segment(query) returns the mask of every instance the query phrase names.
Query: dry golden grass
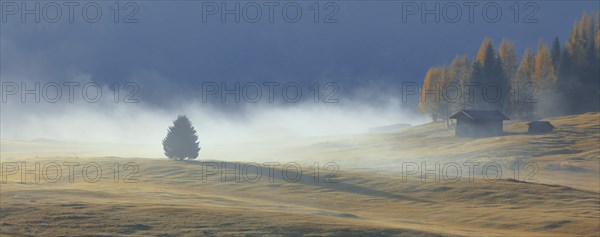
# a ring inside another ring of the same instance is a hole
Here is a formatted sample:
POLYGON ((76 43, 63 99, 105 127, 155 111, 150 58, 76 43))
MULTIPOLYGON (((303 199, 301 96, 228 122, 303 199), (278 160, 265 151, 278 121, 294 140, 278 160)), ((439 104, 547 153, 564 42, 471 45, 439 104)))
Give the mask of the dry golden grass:
MULTIPOLYGON (((95 183, 84 182, 79 168, 73 176, 74 182, 70 183, 67 170, 63 168, 62 180, 52 184, 43 180, 39 183, 30 182, 33 176, 29 175, 26 183, 17 175, 8 175, 5 183, 0 184, 0 235, 5 236, 110 236, 115 235, 136 236, 412 236, 597 236, 600 232, 600 195, 599 190, 600 128, 599 113, 550 119, 558 129, 555 133, 535 135, 523 134, 524 122, 512 122, 504 128, 512 134, 506 136, 480 139, 456 139, 441 123, 418 126, 396 134, 373 134, 305 139, 300 141, 282 141, 267 151, 269 144, 254 144, 248 152, 254 156, 282 163, 295 160, 303 165, 302 179, 295 183, 284 181, 280 168, 276 169, 273 183, 268 179, 267 170, 263 166, 263 177, 257 182, 234 182, 231 176, 223 183, 218 175, 208 176, 208 182, 202 182, 204 162, 179 162, 157 159, 102 157, 74 158, 33 158, 31 154, 52 150, 51 156, 59 155, 61 149, 35 148, 30 142, 2 141, 2 163, 23 161, 27 164, 57 162, 97 163, 103 170, 102 179, 95 183), (514 161, 535 162, 541 167, 536 176, 538 182, 518 182, 507 179, 495 180, 474 179, 455 182, 423 182, 413 175, 404 180, 398 167, 400 162, 441 161, 461 162, 474 160, 483 162, 492 161, 507 165, 514 161), (334 179, 337 183, 323 183, 322 178, 315 183, 313 171, 307 168, 314 161, 339 163, 340 170, 334 179), (115 162, 136 164, 140 168, 134 176, 139 182, 123 183, 130 170, 123 170, 115 183, 113 170, 115 162)), ((219 152, 209 153, 211 159, 220 160, 219 152)), ((237 153, 222 151, 231 159, 235 159, 237 153)))

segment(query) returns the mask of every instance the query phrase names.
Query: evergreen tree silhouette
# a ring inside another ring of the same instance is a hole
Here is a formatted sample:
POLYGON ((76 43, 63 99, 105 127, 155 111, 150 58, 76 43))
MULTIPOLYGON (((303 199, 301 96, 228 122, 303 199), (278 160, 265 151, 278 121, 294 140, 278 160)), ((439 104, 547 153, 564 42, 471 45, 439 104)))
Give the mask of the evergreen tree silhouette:
POLYGON ((165 152, 164 154, 170 159, 175 160, 183 160, 187 159, 191 160, 197 158, 200 149, 198 139, 196 132, 189 119, 185 116, 179 116, 174 122, 173 126, 168 128, 168 133, 166 137, 163 141, 163 148, 165 152))

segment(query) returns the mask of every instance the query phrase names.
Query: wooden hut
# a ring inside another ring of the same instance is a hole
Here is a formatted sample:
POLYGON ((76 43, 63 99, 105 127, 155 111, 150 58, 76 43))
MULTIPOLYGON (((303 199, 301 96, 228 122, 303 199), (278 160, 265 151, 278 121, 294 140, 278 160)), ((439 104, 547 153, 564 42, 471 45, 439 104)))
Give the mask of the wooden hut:
POLYGON ((455 135, 458 137, 483 137, 498 136, 503 134, 503 120, 510 120, 507 116, 496 110, 462 110, 450 117, 452 119, 456 119, 455 135))

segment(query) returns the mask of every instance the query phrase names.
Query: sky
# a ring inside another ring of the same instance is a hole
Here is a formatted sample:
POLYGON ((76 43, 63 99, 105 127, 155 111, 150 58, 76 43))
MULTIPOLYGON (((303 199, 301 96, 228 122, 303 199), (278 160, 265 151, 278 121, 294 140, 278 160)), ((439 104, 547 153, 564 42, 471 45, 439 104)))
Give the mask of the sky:
POLYGON ((31 139, 44 138, 70 141, 159 143, 166 133, 166 127, 180 114, 187 114, 197 128, 202 142, 246 140, 268 137, 264 131, 275 131, 276 136, 319 136, 365 132, 371 127, 400 123, 422 124, 428 119, 415 113, 417 97, 401 90, 403 83, 420 83, 429 67, 449 63, 456 55, 474 56, 484 38, 491 38, 497 46, 503 38, 512 39, 520 56, 526 48, 535 48, 540 40, 550 43, 555 36, 565 43, 572 26, 584 12, 598 11, 598 1, 489 1, 485 2, 441 1, 198 1, 147 1, 141 2, 89 1, 85 2, 37 1, 16 2, 2 1, 0 11, 0 79, 2 83, 1 125, 0 139, 31 139), (80 83, 73 90, 71 100, 66 83, 80 83), (33 94, 21 95, 28 88, 41 98, 37 103, 33 94), (35 93, 35 84, 40 83, 40 89, 35 93))

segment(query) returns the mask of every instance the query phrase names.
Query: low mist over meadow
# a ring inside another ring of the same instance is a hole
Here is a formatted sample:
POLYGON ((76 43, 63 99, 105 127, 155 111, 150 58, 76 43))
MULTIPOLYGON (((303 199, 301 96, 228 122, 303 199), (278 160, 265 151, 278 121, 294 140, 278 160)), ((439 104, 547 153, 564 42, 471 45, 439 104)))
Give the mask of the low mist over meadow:
POLYGON ((600 9, 597 1, 233 1, 0 1, 0 236, 535 236, 598 236, 600 232, 600 9))

